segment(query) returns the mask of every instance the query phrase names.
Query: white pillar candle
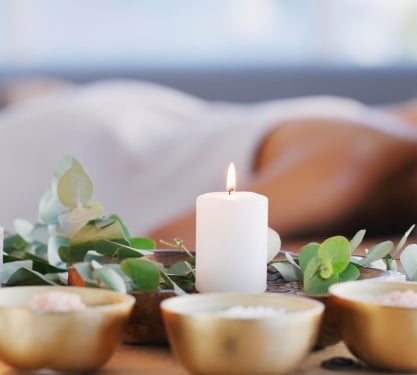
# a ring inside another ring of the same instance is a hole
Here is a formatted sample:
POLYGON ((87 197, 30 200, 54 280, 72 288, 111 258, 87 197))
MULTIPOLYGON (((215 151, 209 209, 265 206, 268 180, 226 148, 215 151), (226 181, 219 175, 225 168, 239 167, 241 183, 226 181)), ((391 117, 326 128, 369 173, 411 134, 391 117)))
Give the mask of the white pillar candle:
POLYGON ((196 287, 199 292, 238 292, 259 293, 266 291, 267 267, 267 239, 268 217, 268 200, 265 196, 250 192, 240 192, 234 191, 234 168, 231 164, 228 175, 228 184, 226 192, 216 192, 204 194, 197 197, 196 208, 196 287))

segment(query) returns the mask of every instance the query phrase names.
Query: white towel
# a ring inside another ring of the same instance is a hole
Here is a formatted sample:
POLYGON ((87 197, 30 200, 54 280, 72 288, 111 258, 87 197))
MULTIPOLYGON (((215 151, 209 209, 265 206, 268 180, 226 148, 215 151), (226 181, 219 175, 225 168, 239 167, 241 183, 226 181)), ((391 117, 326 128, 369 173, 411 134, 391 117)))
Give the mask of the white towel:
MULTIPOLYGON (((244 189, 251 179, 254 159, 260 142, 272 127, 290 118, 332 116, 339 118, 359 119, 383 130, 400 129, 403 124, 390 117, 368 110, 361 104, 349 99, 330 97, 318 97, 282 100, 251 104, 223 103, 207 102, 165 87, 137 81, 107 81, 84 86, 74 87, 4 110, 0 117, 0 225, 12 230, 13 218, 24 218, 33 222, 37 220, 38 203, 42 194, 49 186, 54 169, 65 155, 73 155, 81 162, 95 183, 94 199, 103 203, 108 213, 117 213, 123 218, 133 234, 144 234, 164 222, 193 209, 197 195, 212 191, 226 190, 226 172, 229 162, 234 161, 237 168, 238 189, 244 189)), ((404 127, 404 137, 408 133, 404 127)))

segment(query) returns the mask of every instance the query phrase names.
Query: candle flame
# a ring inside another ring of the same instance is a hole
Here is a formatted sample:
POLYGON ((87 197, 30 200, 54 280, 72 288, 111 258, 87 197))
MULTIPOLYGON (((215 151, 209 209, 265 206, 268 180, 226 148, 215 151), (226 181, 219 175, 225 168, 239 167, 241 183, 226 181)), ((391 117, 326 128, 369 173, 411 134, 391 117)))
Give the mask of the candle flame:
POLYGON ((229 193, 230 194, 231 192, 236 190, 236 172, 235 167, 233 162, 229 164, 227 175, 227 190, 229 193))

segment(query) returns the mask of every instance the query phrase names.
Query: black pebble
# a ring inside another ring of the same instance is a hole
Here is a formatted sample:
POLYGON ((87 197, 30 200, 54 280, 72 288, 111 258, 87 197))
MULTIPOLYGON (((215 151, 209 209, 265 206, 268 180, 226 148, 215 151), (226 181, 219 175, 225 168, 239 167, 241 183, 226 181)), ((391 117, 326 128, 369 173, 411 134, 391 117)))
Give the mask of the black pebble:
POLYGON ((321 363, 321 367, 328 370, 346 371, 359 370, 363 368, 361 364, 357 362, 350 358, 340 357, 335 357, 328 360, 326 360, 321 363))

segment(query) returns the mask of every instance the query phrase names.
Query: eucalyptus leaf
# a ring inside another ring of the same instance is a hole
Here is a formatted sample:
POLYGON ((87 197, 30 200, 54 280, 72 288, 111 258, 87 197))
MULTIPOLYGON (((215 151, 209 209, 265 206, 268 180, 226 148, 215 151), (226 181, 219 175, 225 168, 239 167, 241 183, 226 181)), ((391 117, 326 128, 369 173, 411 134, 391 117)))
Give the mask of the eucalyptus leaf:
POLYGON ((278 233, 273 229, 269 227, 268 227, 267 248, 267 255, 268 253, 267 260, 268 262, 272 261, 279 253, 281 249, 281 239, 278 233))
POLYGON ((312 296, 318 296, 327 295, 330 286, 338 282, 339 282, 339 275, 333 275, 329 278, 324 280, 320 276, 316 274, 306 283, 304 285, 305 291, 307 295, 312 296))
MULTIPOLYGON (((330 259, 323 259, 321 260, 320 261, 320 277, 323 279, 327 279, 331 277, 335 272, 334 273, 334 268, 332 263, 330 259)), ((341 272, 337 272, 337 274, 339 273, 341 272)))
POLYGON ((92 273, 93 277, 97 280, 99 285, 106 288, 114 290, 120 293, 126 293, 127 291, 126 285, 124 281, 119 274, 110 268, 102 267, 93 270, 92 273))
POLYGON ((402 249, 406 243, 409 236, 415 227, 415 224, 413 224, 406 232, 402 237, 398 243, 396 249, 392 255, 394 259, 396 256, 402 249))
POLYGON ((33 242, 32 247, 33 245, 33 253, 38 257, 43 259, 47 259, 47 255, 48 251, 47 244, 45 244, 37 242, 33 242))
POLYGON ((19 254, 20 256, 13 255, 3 254, 3 261, 4 265, 6 263, 20 261, 24 260, 24 258, 19 254))
POLYGON ((93 259, 101 264, 105 264, 112 263, 113 261, 113 257, 101 254, 94 250, 90 250, 85 254, 84 261, 87 262, 91 262, 93 259))
POLYGON ((150 250, 155 249, 155 241, 151 239, 144 237, 135 237, 129 239, 130 245, 132 247, 136 249, 143 250, 150 250))
POLYGON ((58 198, 54 193, 52 189, 48 189, 42 196, 39 205, 39 218, 40 222, 46 224, 50 225, 54 225, 58 224, 58 217, 68 211, 68 208, 62 205, 58 198))
POLYGON ((68 238, 58 235, 53 235, 49 238, 48 243, 48 261, 51 265, 56 266, 61 266, 63 262, 59 254, 59 250, 62 248, 68 248, 70 245, 70 241, 68 238))
POLYGON ((43 224, 37 223, 33 226, 33 228, 30 235, 32 242, 37 242, 45 244, 48 244, 49 234, 48 226, 43 224))
MULTIPOLYGON (((103 239, 99 239, 94 243, 93 247, 98 253, 109 256, 116 257, 118 250, 124 246, 128 247, 118 241, 112 241, 103 239)), ((140 256, 142 256, 141 253, 140 256)))
POLYGON ((32 269, 43 274, 58 273, 65 272, 67 268, 63 267, 57 267, 49 263, 44 259, 34 254, 29 253, 25 253, 24 255, 24 259, 26 260, 30 260, 33 264, 32 269))
POLYGON ((353 237, 350 242, 350 246, 351 252, 352 254, 362 242, 365 236, 366 232, 365 228, 361 230, 359 230, 353 237))
POLYGON ((80 229, 80 230, 71 237, 71 245, 76 245, 86 243, 96 243, 97 239, 119 240, 123 240, 123 231, 121 226, 119 222, 113 221, 110 225, 102 226, 97 225, 93 224, 89 224, 80 229))
POLYGON ((299 265, 303 272, 305 272, 308 264, 309 264, 310 260, 316 257, 317 257, 318 251, 320 244, 318 243, 312 242, 302 247, 300 251, 299 258, 299 265))
POLYGON ((97 241, 94 246, 94 249, 100 253, 114 256, 119 261, 128 258, 135 258, 142 257, 146 255, 149 255, 153 254, 153 251, 136 249, 121 243, 125 241, 111 241, 102 239, 97 241))
POLYGON ((5 284, 7 283, 12 274, 14 274, 18 269, 23 268, 32 269, 32 261, 28 260, 19 260, 21 261, 16 261, 4 263, 3 266, 3 278, 2 283, 5 284))
POLYGON ((14 234, 4 238, 3 247, 3 251, 8 254, 10 254, 16 252, 22 252, 27 248, 29 244, 19 235, 18 234, 14 234))
POLYGON ((95 278, 94 280, 93 273, 92 275, 93 270, 91 267, 89 262, 77 262, 79 263, 75 263, 72 265, 77 272, 86 283, 86 286, 99 287, 98 282, 95 278))
POLYGON ((117 263, 111 263, 113 264, 108 263, 110 264, 105 264, 105 266, 103 267, 109 268, 113 270, 123 279, 126 284, 129 283, 130 283, 130 279, 125 273, 124 274, 120 268, 120 265, 117 263))
POLYGON ((45 276, 40 273, 35 271, 28 268, 22 267, 17 270, 16 272, 11 275, 5 285, 8 286, 14 286, 35 285, 57 285, 45 276))
POLYGON ((280 273, 282 277, 285 281, 290 282, 301 280, 301 276, 299 268, 295 267, 293 264, 281 262, 277 262, 272 264, 272 268, 273 267, 280 273))
POLYGON ((160 275, 162 279, 167 287, 167 289, 171 289, 178 293, 179 295, 186 294, 186 293, 170 276, 163 272, 161 272, 160 275))
POLYGON ((123 235, 126 240, 131 238, 130 232, 129 231, 123 220, 121 219, 119 215, 115 214, 113 214, 109 216, 109 219, 111 219, 114 221, 118 221, 120 224, 122 228, 123 235))
POLYGON ((55 170, 53 176, 53 181, 56 182, 70 169, 75 166, 77 166, 82 167, 78 160, 72 156, 70 155, 66 155, 60 162, 56 169, 55 170))
POLYGON ((417 281, 417 244, 412 244, 405 247, 400 256, 400 261, 408 280, 415 281, 417 281))
POLYGON ((91 221, 101 217, 104 215, 104 208, 101 203, 95 202, 91 202, 83 206, 79 206, 72 209, 69 212, 59 216, 58 220, 61 227, 64 233, 67 237, 71 237, 87 224, 91 221))
POLYGON ((120 264, 120 268, 125 274, 131 278, 132 282, 132 286, 134 290, 149 291, 153 291, 158 290, 159 286, 160 278, 160 270, 154 263, 150 261, 137 258, 129 258, 124 260, 120 264))
POLYGON ((385 257, 389 254, 393 247, 393 242, 391 241, 384 241, 373 246, 369 249, 367 255, 361 261, 361 263, 369 266, 371 263, 384 258, 385 257))
POLYGON ((288 262, 301 271, 301 267, 297 263, 292 255, 288 252, 284 252, 284 254, 288 262))
POLYGON ((331 276, 327 273, 329 272, 339 274, 346 268, 349 263, 351 254, 350 249, 350 243, 345 237, 341 236, 335 236, 327 239, 320 244, 317 255, 322 260, 322 265, 326 270, 326 279, 331 276))
POLYGON ((181 261, 183 262, 178 262, 174 263, 171 267, 168 268, 167 272, 170 276, 174 275, 179 276, 184 276, 190 274, 191 271, 192 273, 192 267, 189 262, 185 261, 181 261))
POLYGON ((328 288, 339 280, 337 275, 335 274, 327 279, 320 278, 319 267, 320 269, 320 260, 317 258, 312 258, 308 264, 304 273, 303 284, 306 294, 311 296, 318 295, 323 295, 328 293, 328 288))
POLYGON ((303 272, 303 277, 304 285, 308 279, 312 279, 314 275, 319 275, 320 267, 321 264, 319 259, 316 257, 312 257, 309 261, 303 272))
POLYGON ((360 272, 358 268, 354 264, 350 263, 343 272, 342 271, 339 275, 338 274, 339 278, 338 282, 341 282, 355 280, 360 276, 360 272))
POLYGON ((93 191, 93 184, 90 177, 85 171, 80 164, 75 164, 58 179, 57 186, 57 193, 59 201, 65 206, 71 208, 86 204, 91 198, 93 191))

